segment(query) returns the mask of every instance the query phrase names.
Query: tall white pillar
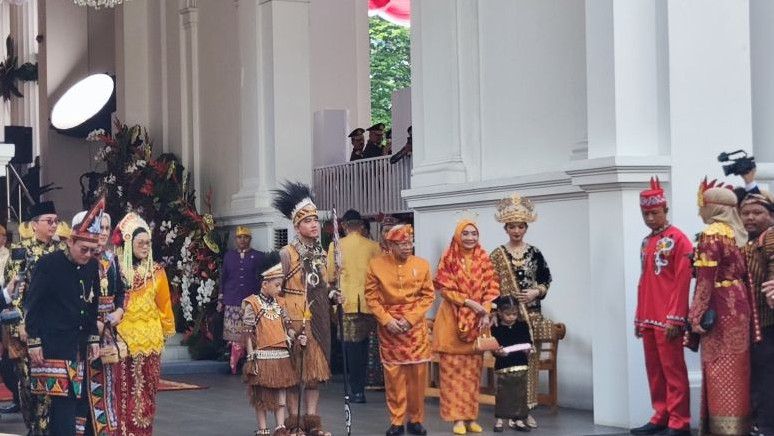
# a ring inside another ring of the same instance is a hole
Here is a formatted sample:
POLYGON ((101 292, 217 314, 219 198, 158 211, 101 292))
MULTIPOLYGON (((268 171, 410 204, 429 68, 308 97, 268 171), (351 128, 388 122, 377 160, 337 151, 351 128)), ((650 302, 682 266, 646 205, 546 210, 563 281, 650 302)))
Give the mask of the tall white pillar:
POLYGON ((640 271, 639 250, 642 238, 648 231, 642 222, 637 195, 652 175, 658 175, 666 186, 669 179, 669 158, 657 156, 668 152, 669 114, 667 98, 665 20, 664 2, 642 1, 625 2, 586 0, 587 113, 588 121, 588 159, 572 163, 567 171, 573 178, 573 183, 588 192, 590 253, 588 259, 591 282, 590 297, 605 315, 592 318, 593 389, 594 419, 599 424, 626 427, 639 426, 648 420, 651 411, 641 342, 633 336, 633 322, 637 296, 637 284, 640 271))
POLYGON ((774 163, 774 125, 771 121, 774 116, 774 83, 771 79, 774 75, 774 27, 770 26, 774 18, 774 3, 766 0, 750 0, 750 54, 752 85, 753 151, 758 162, 765 162, 774 163))
POLYGON ((412 63, 412 101, 413 135, 415 146, 413 158, 412 188, 453 183, 460 183, 480 179, 481 134, 480 129, 480 61, 478 45, 479 37, 478 2, 463 0, 424 0, 412 3, 412 24, 411 41, 412 63))
POLYGON ((197 208, 201 208, 201 199, 204 194, 201 188, 201 181, 200 116, 199 85, 198 0, 180 0, 180 7, 179 11, 181 31, 180 35, 181 89, 181 122, 182 128, 181 141, 182 151, 181 160, 183 164, 193 175, 194 188, 197 193, 197 208))
POLYGON ((239 40, 242 71, 240 114, 240 189, 231 199, 232 212, 221 221, 227 224, 250 224, 257 228, 254 238, 259 245, 272 245, 271 228, 278 217, 271 207, 271 192, 279 182, 286 180, 310 183, 312 178, 312 128, 310 91, 309 0, 235 0, 235 5, 239 10, 239 40))

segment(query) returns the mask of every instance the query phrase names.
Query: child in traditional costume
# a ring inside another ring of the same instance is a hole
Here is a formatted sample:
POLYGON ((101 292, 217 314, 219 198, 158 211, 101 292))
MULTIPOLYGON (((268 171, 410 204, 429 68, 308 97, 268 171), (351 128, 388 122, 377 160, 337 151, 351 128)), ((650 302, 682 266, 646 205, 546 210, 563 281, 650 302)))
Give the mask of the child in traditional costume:
POLYGON ((495 351, 496 395, 495 412, 496 422, 494 432, 503 432, 503 419, 515 420, 514 430, 529 432, 531 428, 524 423, 529 413, 528 400, 528 357, 532 350, 532 335, 528 322, 526 307, 510 295, 498 297, 495 301, 498 320, 497 324, 491 328, 491 332, 501 346, 499 350, 495 351))
MULTIPOLYGON (((242 305, 242 320, 245 330, 245 339, 247 354, 247 362, 244 368, 244 379, 248 386, 248 395, 251 404, 255 409, 258 427, 254 435, 268 435, 272 434, 267 426, 267 411, 273 411, 278 425, 273 433, 276 436, 285 436, 290 434, 285 426, 286 389, 297 385, 299 381, 290 358, 290 342, 295 334, 290 327, 291 321, 284 308, 285 302, 284 298, 278 296, 282 288, 283 278, 282 264, 278 263, 262 273, 263 279, 260 291, 257 295, 252 295, 244 299, 242 305)), ((302 332, 297 338, 301 347, 306 345, 306 337, 302 332)))

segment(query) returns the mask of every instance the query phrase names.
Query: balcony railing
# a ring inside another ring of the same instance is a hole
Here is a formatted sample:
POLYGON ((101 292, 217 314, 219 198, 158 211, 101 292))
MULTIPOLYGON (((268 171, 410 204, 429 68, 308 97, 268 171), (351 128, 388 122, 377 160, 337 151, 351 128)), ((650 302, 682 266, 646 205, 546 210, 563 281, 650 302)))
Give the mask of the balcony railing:
POLYGON ((409 212, 405 202, 401 197, 401 190, 410 188, 411 162, 411 157, 405 158, 394 164, 389 163, 390 156, 386 156, 339 164, 320 167, 314 169, 314 184, 317 206, 324 210, 328 210, 335 206, 341 215, 346 209, 355 209, 365 216, 372 216, 382 213, 396 213, 409 212))

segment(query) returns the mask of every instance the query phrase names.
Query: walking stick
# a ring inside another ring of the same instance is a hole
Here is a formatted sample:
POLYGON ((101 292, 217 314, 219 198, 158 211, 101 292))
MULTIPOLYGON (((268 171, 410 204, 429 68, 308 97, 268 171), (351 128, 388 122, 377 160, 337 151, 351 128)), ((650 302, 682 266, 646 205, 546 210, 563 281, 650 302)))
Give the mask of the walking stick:
MULTIPOLYGON (((339 330, 339 336, 342 353, 342 357, 343 363, 342 367, 344 378, 344 398, 345 426, 347 436, 351 436, 352 422, 350 402, 350 389, 347 358, 347 351, 345 346, 343 329, 344 315, 343 305, 340 302, 337 306, 337 310, 339 330)), ((338 291, 340 284, 340 273, 342 265, 338 227, 338 223, 335 205, 332 209, 333 231, 334 257, 335 269, 335 286, 338 291)))
MULTIPOLYGON (((301 350, 298 391, 297 396, 297 419, 295 433, 291 433, 298 436, 302 434, 301 419, 301 406, 303 394, 305 388, 304 377, 304 359, 306 348, 304 345, 301 350)), ((302 318, 302 327, 300 332, 295 336, 297 337, 305 333, 307 314, 309 310, 308 299, 305 303, 302 318)))

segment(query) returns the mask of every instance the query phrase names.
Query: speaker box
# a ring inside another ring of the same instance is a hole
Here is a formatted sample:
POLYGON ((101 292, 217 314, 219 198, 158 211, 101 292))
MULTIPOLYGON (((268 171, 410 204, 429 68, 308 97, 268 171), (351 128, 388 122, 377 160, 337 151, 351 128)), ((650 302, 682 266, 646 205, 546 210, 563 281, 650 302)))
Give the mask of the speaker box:
POLYGON ((29 164, 33 162, 32 153, 32 128, 23 126, 6 126, 4 130, 4 143, 15 144, 15 154, 10 162, 14 164, 29 164))

